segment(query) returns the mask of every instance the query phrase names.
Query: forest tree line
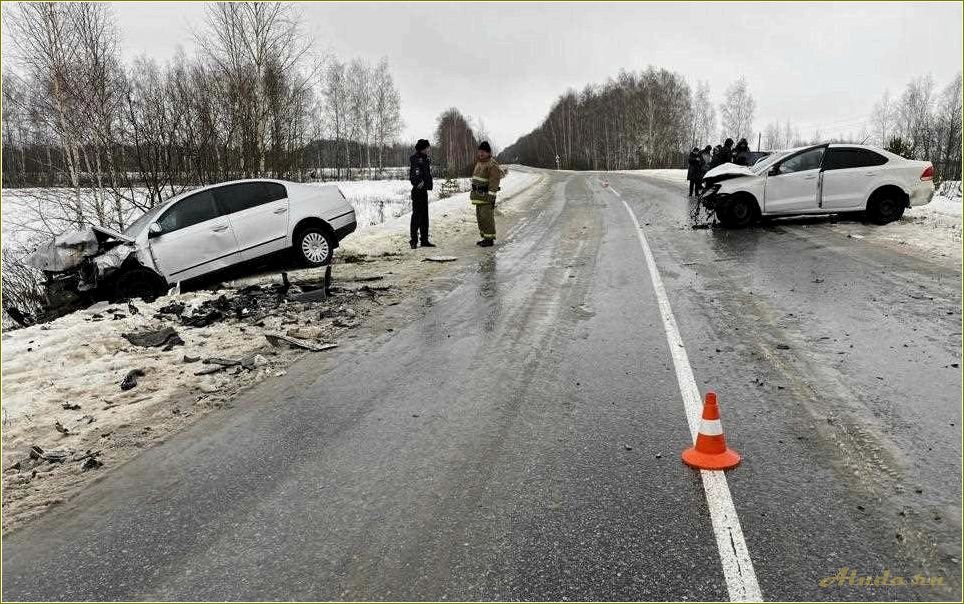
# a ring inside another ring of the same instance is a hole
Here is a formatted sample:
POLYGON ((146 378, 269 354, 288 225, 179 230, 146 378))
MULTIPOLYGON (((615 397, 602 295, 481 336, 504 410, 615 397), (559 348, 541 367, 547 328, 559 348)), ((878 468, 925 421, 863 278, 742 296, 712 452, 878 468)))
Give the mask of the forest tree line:
POLYGON ((641 72, 623 71, 602 85, 588 85, 580 92, 569 90, 558 98, 541 124, 535 129, 504 149, 499 156, 501 161, 551 168, 606 170, 677 166, 681 159, 680 153, 690 142, 690 123, 693 117, 689 86, 679 73, 651 67, 641 72))

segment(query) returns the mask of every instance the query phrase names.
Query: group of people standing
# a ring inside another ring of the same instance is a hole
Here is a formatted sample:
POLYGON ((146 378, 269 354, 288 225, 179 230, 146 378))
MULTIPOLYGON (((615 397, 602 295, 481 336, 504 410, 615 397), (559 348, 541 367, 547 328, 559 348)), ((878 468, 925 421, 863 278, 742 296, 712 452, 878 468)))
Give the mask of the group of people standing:
POLYGON ((695 146, 689 154, 688 159, 687 179, 689 183, 689 196, 699 194, 702 180, 705 174, 711 169, 726 163, 732 163, 745 166, 749 165, 750 153, 748 141, 744 137, 734 145, 733 138, 727 138, 722 145, 714 147, 706 145, 702 150, 695 146))
MULTIPOLYGON (((494 245, 496 234, 494 213, 496 198, 502 176, 501 168, 492 156, 492 148, 486 140, 479 145, 473 172, 471 186, 470 201, 476 208, 477 220, 481 238, 477 243, 480 247, 490 247, 494 245)), ((433 187, 431 161, 428 152, 431 144, 425 139, 420 139, 416 144, 414 153, 410 158, 410 169, 409 176, 412 187, 411 197, 413 206, 410 227, 410 245, 413 250, 420 244, 423 247, 436 247, 429 239, 429 222, 428 193, 433 187)))

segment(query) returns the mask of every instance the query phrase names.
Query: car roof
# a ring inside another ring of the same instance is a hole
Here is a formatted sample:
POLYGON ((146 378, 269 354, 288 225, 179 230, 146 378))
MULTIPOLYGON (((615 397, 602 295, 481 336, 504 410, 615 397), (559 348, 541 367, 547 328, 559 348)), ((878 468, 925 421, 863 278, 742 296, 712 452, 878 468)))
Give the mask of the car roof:
POLYGON ((809 149, 825 146, 832 148, 857 148, 875 152, 883 155, 889 158, 900 158, 900 157, 882 148, 876 146, 863 144, 851 143, 821 143, 785 149, 774 150, 770 153, 776 154, 779 153, 792 154, 809 149))
POLYGON ((869 145, 852 143, 830 143, 829 146, 833 148, 845 147, 848 148, 856 148, 869 150, 874 151, 884 151, 884 149, 877 147, 869 145))
POLYGON ((189 189, 170 198, 166 199, 163 203, 167 203, 177 201, 186 197, 197 193, 227 185, 257 182, 270 182, 289 186, 299 184, 288 181, 268 178, 253 178, 249 179, 242 179, 211 184, 189 189))

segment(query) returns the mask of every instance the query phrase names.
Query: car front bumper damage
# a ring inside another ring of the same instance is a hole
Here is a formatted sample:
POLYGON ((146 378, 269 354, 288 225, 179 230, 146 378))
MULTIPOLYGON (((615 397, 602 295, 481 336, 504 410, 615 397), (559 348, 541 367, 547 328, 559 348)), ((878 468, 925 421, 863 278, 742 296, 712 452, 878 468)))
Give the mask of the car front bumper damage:
POLYGON ((132 258, 137 259, 140 254, 131 240, 106 229, 87 227, 62 234, 42 245, 24 259, 26 264, 43 272, 46 278, 45 288, 48 306, 53 309, 64 307, 90 296, 99 289, 123 266, 132 258))

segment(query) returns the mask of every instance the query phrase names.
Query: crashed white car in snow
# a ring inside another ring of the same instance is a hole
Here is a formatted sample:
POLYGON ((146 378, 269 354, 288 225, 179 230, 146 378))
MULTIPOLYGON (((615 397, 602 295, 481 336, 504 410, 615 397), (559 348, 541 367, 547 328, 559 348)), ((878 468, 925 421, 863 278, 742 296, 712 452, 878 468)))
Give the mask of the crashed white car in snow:
POLYGON ((879 148, 853 144, 824 144, 776 152, 748 167, 731 164, 718 166, 705 173, 700 202, 714 212, 723 226, 743 227, 760 217, 808 214, 863 212, 874 222, 883 224, 899 219, 907 207, 928 204, 934 194, 933 167, 930 162, 909 160, 879 148))
POLYGON ((48 297, 70 291, 113 299, 152 298, 166 291, 170 284, 188 280, 271 254, 291 250, 301 263, 311 266, 328 265, 339 242, 356 228, 355 211, 336 185, 313 186, 277 180, 258 179, 227 182, 188 191, 165 201, 145 213, 121 233, 102 227, 91 227, 59 236, 30 255, 26 261, 48 276, 48 297))

